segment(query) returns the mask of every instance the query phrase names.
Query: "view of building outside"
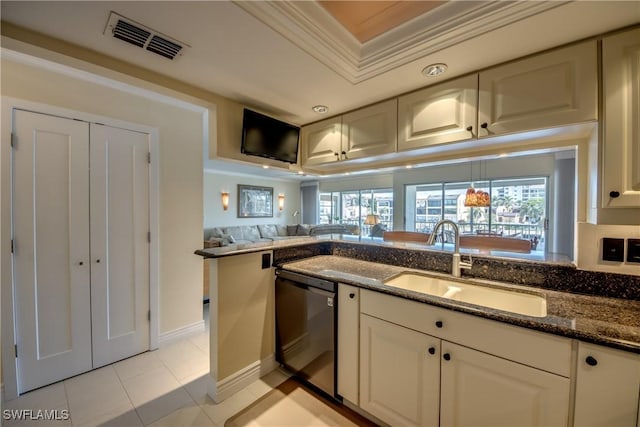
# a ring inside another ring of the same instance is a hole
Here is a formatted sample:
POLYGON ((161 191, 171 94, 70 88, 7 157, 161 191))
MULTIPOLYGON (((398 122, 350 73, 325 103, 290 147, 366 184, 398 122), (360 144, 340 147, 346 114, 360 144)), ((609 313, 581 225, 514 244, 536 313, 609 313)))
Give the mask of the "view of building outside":
POLYGON ((361 190, 338 192, 320 192, 319 214, 320 224, 342 224, 359 225, 362 236, 369 236, 372 226, 363 224, 368 214, 373 214, 378 216, 380 224, 388 230, 391 230, 393 226, 393 193, 392 189, 370 189, 366 190, 361 190))
POLYGON ((457 223, 462 234, 482 234, 531 239, 534 250, 543 251, 546 239, 547 178, 543 177, 523 178, 439 184, 411 185, 406 187, 407 230, 413 226, 413 231, 430 232, 439 220, 448 219, 457 223), (491 195, 491 207, 466 207, 464 203, 466 192, 469 187, 487 192, 491 195))

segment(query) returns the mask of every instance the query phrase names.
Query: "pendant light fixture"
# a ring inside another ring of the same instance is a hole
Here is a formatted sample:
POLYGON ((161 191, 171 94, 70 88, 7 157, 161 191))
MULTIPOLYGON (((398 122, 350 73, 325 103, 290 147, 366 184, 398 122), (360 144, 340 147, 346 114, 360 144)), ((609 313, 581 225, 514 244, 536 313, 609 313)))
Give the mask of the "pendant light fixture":
POLYGON ((490 196, 487 192, 480 190, 475 190, 473 186, 473 176, 472 174, 473 162, 470 162, 470 186, 466 192, 464 204, 465 207, 490 207, 490 196))

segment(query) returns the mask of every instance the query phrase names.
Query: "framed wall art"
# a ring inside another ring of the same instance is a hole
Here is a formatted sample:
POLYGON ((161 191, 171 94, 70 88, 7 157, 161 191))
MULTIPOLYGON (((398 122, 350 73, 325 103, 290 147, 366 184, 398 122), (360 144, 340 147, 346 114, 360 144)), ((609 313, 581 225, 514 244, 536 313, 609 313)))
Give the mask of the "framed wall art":
POLYGON ((273 188, 238 184, 238 207, 237 218, 248 218, 273 217, 273 188))

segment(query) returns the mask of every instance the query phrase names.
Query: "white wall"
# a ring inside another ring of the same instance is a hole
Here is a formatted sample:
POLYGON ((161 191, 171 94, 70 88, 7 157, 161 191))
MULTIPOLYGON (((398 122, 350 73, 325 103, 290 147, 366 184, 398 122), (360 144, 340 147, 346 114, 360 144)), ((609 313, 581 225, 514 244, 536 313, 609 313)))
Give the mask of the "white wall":
MULTIPOLYGON (((160 334, 194 324, 202 320, 202 260, 192 252, 202 246, 202 170, 203 118, 201 113, 155 101, 133 94, 30 65, 15 62, 2 58, 1 86, 2 95, 144 125, 158 129, 159 137, 159 244, 159 330, 160 334)), ((9 214, 5 181, 11 178, 9 169, 4 167, 9 154, 7 145, 2 146, 2 187, 3 247, 8 246, 5 221, 9 214)), ((3 265, 2 280, 5 284, 10 271, 3 265)), ((3 122, 2 127, 11 125, 3 122)))
POLYGON ((300 221, 300 217, 292 217, 293 212, 301 210, 300 191, 299 181, 287 181, 247 175, 237 175, 226 173, 218 173, 205 170, 203 184, 204 212, 204 227, 244 225, 265 224, 278 224, 289 225, 296 224, 300 221), (238 184, 273 187, 274 203, 274 216, 266 218, 237 218, 237 206, 238 184), (229 192, 230 197, 228 210, 224 211, 222 207, 221 195, 223 191, 229 192), (280 193, 285 196, 284 209, 281 213, 278 209, 277 197, 280 193))

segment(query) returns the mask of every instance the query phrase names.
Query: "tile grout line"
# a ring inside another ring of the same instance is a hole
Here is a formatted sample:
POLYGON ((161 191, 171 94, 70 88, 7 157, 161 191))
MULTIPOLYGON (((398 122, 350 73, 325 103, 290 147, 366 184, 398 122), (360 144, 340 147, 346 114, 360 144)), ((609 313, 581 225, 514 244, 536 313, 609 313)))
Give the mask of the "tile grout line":
MULTIPOLYGON (((134 404, 132 399, 124 384, 124 383, 119 374, 117 369, 115 369, 115 364, 114 362, 113 366, 116 376, 128 399, 130 404, 139 420, 141 425, 143 426, 145 425, 142 419, 142 418, 138 412, 137 408, 134 404)), ((118 363, 120 362, 115 362, 118 363)))

